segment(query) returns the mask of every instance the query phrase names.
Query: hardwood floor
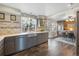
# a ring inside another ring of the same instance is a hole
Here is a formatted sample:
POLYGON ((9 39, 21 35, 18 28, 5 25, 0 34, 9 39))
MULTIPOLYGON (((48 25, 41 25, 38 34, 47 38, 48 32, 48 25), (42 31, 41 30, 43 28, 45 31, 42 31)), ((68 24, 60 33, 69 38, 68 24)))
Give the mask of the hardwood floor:
POLYGON ((54 39, 48 39, 48 42, 45 43, 34 47, 21 52, 13 55, 14 56, 75 56, 76 54, 76 47, 74 45, 70 45, 66 43, 60 42, 54 39))

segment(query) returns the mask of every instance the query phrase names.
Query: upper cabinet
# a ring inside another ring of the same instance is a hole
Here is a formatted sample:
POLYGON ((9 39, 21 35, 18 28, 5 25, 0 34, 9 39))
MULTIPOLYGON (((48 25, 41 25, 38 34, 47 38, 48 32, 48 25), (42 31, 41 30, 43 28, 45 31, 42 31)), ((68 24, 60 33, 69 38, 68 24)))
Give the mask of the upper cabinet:
POLYGON ((38 25, 39 31, 46 31, 47 23, 47 17, 45 16, 39 16, 38 21, 38 25))

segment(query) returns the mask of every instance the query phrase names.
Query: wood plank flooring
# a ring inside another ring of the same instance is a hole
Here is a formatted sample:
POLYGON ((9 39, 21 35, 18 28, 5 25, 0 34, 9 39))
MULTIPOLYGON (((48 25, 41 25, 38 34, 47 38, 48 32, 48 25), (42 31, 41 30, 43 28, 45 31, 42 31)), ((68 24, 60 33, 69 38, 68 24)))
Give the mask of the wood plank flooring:
POLYGON ((70 45, 66 43, 60 42, 54 39, 48 39, 48 42, 45 43, 34 47, 26 50, 13 55, 14 56, 75 56, 76 54, 76 47, 74 45, 70 45))

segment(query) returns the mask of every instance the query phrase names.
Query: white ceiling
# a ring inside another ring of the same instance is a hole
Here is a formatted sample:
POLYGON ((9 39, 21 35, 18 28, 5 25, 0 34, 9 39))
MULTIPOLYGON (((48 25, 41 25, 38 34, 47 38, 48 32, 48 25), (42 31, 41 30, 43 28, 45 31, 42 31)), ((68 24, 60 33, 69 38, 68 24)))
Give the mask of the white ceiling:
MULTIPOLYGON (((61 12, 69 10, 71 8, 67 5, 69 5, 69 3, 49 3, 47 4, 46 5, 46 15, 50 15, 48 16, 53 15, 54 15, 61 12)), ((74 2, 73 7, 74 8, 79 6, 79 4, 75 4, 74 2)))
POLYGON ((5 5, 15 8, 19 9, 23 12, 30 14, 31 13, 37 15, 45 15, 45 6, 44 5, 46 4, 38 3, 40 4, 36 3, 3 3, 3 5, 5 5))
MULTIPOLYGON (((40 15, 53 16, 61 12, 63 12, 69 10, 71 8, 67 5, 69 5, 69 3, 3 3, 3 5, 5 5, 15 8, 19 9, 23 12, 31 14, 30 13, 37 15, 40 15)), ((79 5, 79 4, 75 3, 73 4, 73 8, 78 7, 79 5)), ((62 14, 61 18, 63 16, 62 14)))

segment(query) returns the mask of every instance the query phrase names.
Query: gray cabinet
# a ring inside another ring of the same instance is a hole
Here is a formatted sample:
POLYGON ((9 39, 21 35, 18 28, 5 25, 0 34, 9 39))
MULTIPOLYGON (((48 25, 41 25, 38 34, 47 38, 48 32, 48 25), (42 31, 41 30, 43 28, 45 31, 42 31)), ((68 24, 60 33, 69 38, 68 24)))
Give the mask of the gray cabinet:
POLYGON ((48 39, 48 33, 40 33, 34 34, 35 33, 31 34, 21 35, 16 36, 6 37, 4 40, 4 50, 5 48, 4 52, 6 56, 7 55, 17 52, 21 51, 25 49, 27 49, 39 44, 46 42, 48 39))
POLYGON ((42 42, 42 36, 39 32, 37 35, 37 44, 43 43, 42 42))
POLYGON ((5 48, 4 53, 6 55, 16 52, 15 51, 15 42, 16 36, 12 36, 14 37, 6 37, 4 40, 4 50, 5 48))
POLYGON ((21 51, 25 49, 29 48, 28 44, 29 44, 28 38, 27 35, 21 35, 16 37, 18 38, 16 39, 15 40, 16 49, 17 53, 19 51, 21 51))
POLYGON ((35 46, 37 41, 35 40, 37 40, 37 36, 33 36, 35 37, 28 37, 28 44, 29 48, 35 46))
POLYGON ((46 33, 42 33, 41 36, 42 34, 41 39, 42 37, 42 42, 46 42, 48 39, 48 34, 46 33))
POLYGON ((0 56, 3 56, 4 54, 4 40, 1 40, 0 43, 0 56))
POLYGON ((17 53, 18 51, 22 51, 22 50, 30 48, 36 45, 36 38, 37 36, 24 35, 17 36, 17 39, 15 41, 16 49, 17 53))
POLYGON ((48 33, 38 33, 37 37, 38 41, 37 40, 38 43, 36 44, 40 44, 45 42, 48 41, 48 33))

